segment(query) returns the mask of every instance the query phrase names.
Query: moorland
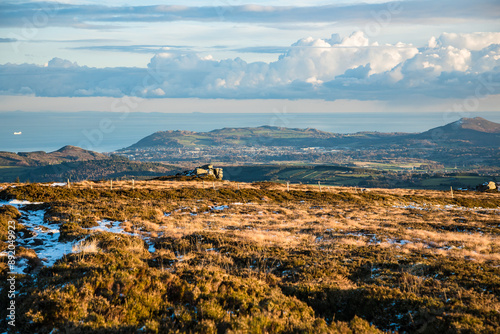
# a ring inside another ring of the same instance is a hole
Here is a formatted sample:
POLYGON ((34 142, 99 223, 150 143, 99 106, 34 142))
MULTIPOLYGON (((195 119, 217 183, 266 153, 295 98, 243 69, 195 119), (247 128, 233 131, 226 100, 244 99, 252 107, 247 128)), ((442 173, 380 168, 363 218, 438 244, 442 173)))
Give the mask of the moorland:
MULTIPOLYGON (((289 188, 283 184, 264 182, 245 183, 194 179, 182 181, 85 181, 68 184, 47 184, 1 183, 0 200, 1 247, 5 254, 8 221, 16 221, 16 326, 13 332, 26 333, 370 333, 388 332, 411 333, 497 333, 500 326, 500 198, 498 193, 399 189, 365 189, 291 184, 289 188)), ((2 305, 7 305, 7 256, 2 256, 1 263, 2 305)), ((6 308, 1 308, 1 328, 6 328, 6 308)))

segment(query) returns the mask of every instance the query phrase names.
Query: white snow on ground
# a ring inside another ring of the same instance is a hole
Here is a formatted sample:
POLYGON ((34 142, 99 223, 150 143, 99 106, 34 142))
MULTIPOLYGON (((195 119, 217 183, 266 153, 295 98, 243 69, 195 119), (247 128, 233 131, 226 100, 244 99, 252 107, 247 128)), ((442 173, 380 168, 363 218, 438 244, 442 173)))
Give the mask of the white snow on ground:
MULTIPOLYGON (((8 202, 0 202, 0 206, 11 205, 17 208, 22 215, 19 222, 32 232, 33 236, 28 238, 20 238, 16 239, 16 249, 21 246, 33 249, 44 265, 51 266, 66 254, 70 253, 74 242, 63 243, 59 241, 60 230, 58 224, 49 224, 44 222, 44 218, 45 210, 28 211, 20 209, 23 205, 34 204, 42 204, 38 202, 34 202, 16 200, 12 200, 8 202)), ((16 267, 15 271, 22 274, 29 264, 26 259, 22 258, 16 261, 16 267)))
POLYGON ((22 258, 17 261, 15 266, 13 270, 10 270, 10 273, 23 274, 25 274, 24 271, 27 267, 28 265, 28 261, 26 258, 22 258))
POLYGON ((49 224, 44 222, 44 218, 45 210, 29 211, 19 210, 26 218, 21 218, 21 222, 25 227, 33 232, 34 236, 30 238, 19 239, 19 245, 23 243, 33 249, 46 266, 52 266, 56 261, 64 256, 64 255, 72 252, 72 247, 77 242, 59 242, 60 231, 58 224, 49 224))
POLYGON ((429 210, 442 211, 472 211, 477 213, 478 210, 489 212, 496 212, 500 213, 500 207, 496 208, 487 208, 477 207, 471 208, 454 205, 444 205, 446 206, 438 205, 424 204, 422 205, 413 203, 406 205, 395 205, 391 206, 394 208, 411 209, 424 210, 431 211, 429 210))
POLYGON ((388 243, 396 245, 396 247, 404 246, 404 245, 413 243, 413 242, 406 240, 388 240, 388 243))
POLYGON ((150 236, 145 236, 143 231, 141 234, 126 232, 121 226, 122 222, 118 221, 100 220, 102 221, 98 221, 98 226, 93 227, 91 228, 87 228, 87 230, 95 231, 108 232, 119 234, 123 234, 133 236, 138 236, 142 238, 148 245, 148 250, 151 254, 155 252, 154 242, 152 242, 150 236))
MULTIPOLYGON (((133 236, 138 236, 142 238, 148 245, 148 251, 152 253, 156 251, 154 245, 149 236, 144 236, 146 235, 141 234, 126 232, 121 226, 122 222, 118 221, 100 220, 102 221, 98 221, 98 226, 88 228, 85 230, 108 232, 119 234, 123 234, 133 236)), ((146 232, 141 232, 144 233, 146 232)))
POLYGON ((117 221, 111 222, 113 221, 105 220, 101 220, 103 221, 98 221, 98 226, 87 228, 87 230, 96 231, 110 232, 113 233, 121 234, 134 235, 131 233, 125 232, 123 228, 120 226, 122 222, 117 221))
MULTIPOLYGON (((65 255, 71 253, 73 246, 82 240, 77 240, 70 242, 59 242, 60 230, 59 224, 52 224, 44 221, 45 210, 34 210, 30 211, 22 208, 26 205, 43 203, 16 199, 6 202, 0 200, 0 206, 9 205, 16 207, 23 216, 18 221, 25 226, 33 235, 28 238, 19 233, 16 245, 16 248, 20 246, 33 249, 44 265, 51 266, 65 255)), ((151 234, 147 232, 134 233, 126 232, 122 226, 122 222, 118 221, 102 220, 97 222, 98 226, 85 229, 97 232, 107 232, 141 237, 148 245, 149 252, 155 252, 154 242, 151 239, 151 234)), ((480 210, 488 212, 496 212, 500 213, 500 208, 491 209, 479 208, 468 208, 451 205, 444 206, 412 203, 408 205, 393 206, 399 208, 425 210, 447 210, 475 211, 480 210)), ((350 232, 345 235, 359 237, 366 237, 371 238, 368 243, 375 244, 379 244, 383 242, 383 238, 379 239, 373 234, 356 233, 350 232)), ((24 258, 17 258, 15 271, 22 274, 28 266, 28 261, 24 258)), ((385 241, 398 247, 404 246, 412 242, 405 240, 398 240, 390 239, 385 241)), ((229 208, 229 205, 211 206, 209 211, 222 211, 229 208)), ((67 183, 54 183, 50 186, 63 186, 67 183)), ((315 242, 323 242, 324 238, 318 237, 315 242)), ((172 213, 164 213, 167 218, 172 213)), ((233 203, 233 205, 242 205, 242 203, 233 203)), ((3 251, 0 256, 7 256, 3 251)), ((189 209, 188 207, 175 210, 189 209)), ((257 214, 264 214, 260 210, 257 214)))
MULTIPOLYGON (((7 201, 0 201, 0 206, 10 205, 16 207, 22 215, 18 222, 24 226, 34 235, 28 238, 19 236, 16 240, 16 249, 21 246, 27 248, 33 249, 44 265, 51 266, 65 255, 71 253, 74 245, 82 240, 77 240, 69 242, 59 242, 60 228, 59 224, 53 224, 45 222, 44 217, 46 210, 35 210, 31 211, 22 209, 23 205, 36 204, 41 204, 43 203, 16 200, 7 201)), ((108 232, 142 237, 148 245, 148 249, 151 253, 155 251, 154 244, 148 236, 125 232, 121 226, 121 222, 117 221, 102 220, 98 222, 98 226, 86 229, 93 231, 108 232)), ((21 274, 27 269, 28 265, 27 259, 23 258, 17 258, 14 272, 21 274)), ((1 252, 0 256, 5 256, 8 254, 1 252)))
POLYGON ((395 208, 414 209, 423 210, 425 209, 419 206, 409 205, 404 205, 402 206, 392 206, 395 208))
POLYGON ((67 185, 67 183, 53 183, 49 186, 55 187, 57 186, 62 187, 67 185))
POLYGON ((154 253, 156 251, 154 243, 149 240, 150 239, 145 239, 148 244, 148 250, 150 253, 154 253))
POLYGON ((215 211, 221 211, 225 209, 227 209, 230 207, 227 205, 223 205, 219 206, 214 206, 210 208, 210 210, 215 211))
POLYGON ((42 202, 31 202, 24 200, 19 200, 15 199, 8 202, 0 202, 0 206, 9 205, 13 206, 19 209, 19 205, 20 206, 31 204, 42 204, 42 202))

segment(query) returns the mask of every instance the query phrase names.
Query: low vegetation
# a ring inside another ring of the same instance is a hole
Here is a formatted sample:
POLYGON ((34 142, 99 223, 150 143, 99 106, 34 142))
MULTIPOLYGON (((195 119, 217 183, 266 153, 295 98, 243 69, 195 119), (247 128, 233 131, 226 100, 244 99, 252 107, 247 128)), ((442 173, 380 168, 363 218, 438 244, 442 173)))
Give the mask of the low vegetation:
MULTIPOLYGON (((291 186, 268 182, 242 183, 195 180, 140 181, 100 182, 82 182, 61 187, 39 184, 19 185, 3 184, 0 200, 26 200, 39 204, 0 207, 0 222, 4 231, 8 220, 17 220, 19 239, 34 237, 28 226, 28 214, 43 211, 44 222, 59 227, 59 241, 73 243, 73 247, 52 266, 45 266, 38 254, 39 245, 19 249, 19 259, 29 259, 25 274, 16 275, 18 287, 16 329, 19 333, 199 333, 497 333, 500 326, 500 196, 496 193, 448 192, 426 190, 378 189, 363 190, 345 187, 291 186), (116 222, 120 229, 113 232, 100 228, 104 222, 116 222)), ((2 285, 6 284, 6 257, 2 257, 2 285)), ((1 304, 7 305, 6 293, 1 292, 1 304)), ((1 309, 0 318, 6 319, 6 309, 1 309)), ((6 248, 4 232, 1 248, 6 248)))
POLYGON ((128 159, 118 156, 113 156, 108 159, 84 161, 65 162, 40 166, 17 166, 6 168, 0 168, 0 182, 13 182, 17 181, 24 182, 66 182, 68 179, 72 181, 116 179, 146 179, 166 174, 177 170, 176 168, 158 163, 149 163, 130 161, 128 159))

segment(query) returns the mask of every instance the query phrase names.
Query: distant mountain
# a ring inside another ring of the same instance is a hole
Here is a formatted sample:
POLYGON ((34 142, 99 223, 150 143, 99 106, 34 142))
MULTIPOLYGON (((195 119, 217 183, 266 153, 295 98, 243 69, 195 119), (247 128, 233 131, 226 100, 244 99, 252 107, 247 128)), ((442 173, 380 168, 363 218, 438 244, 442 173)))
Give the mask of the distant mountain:
POLYGON ((43 151, 14 153, 10 152, 0 152, 0 166, 38 166, 58 164, 65 162, 67 162, 101 160, 109 159, 109 157, 103 154, 68 145, 56 151, 48 153, 43 151))
POLYGON ((480 117, 476 117, 474 118, 463 118, 455 122, 439 127, 431 129, 415 136, 413 138, 429 140, 435 143, 449 145, 459 144, 466 145, 489 147, 500 147, 500 124, 492 122, 480 117))
POLYGON ((174 172, 178 172, 177 168, 159 163, 131 161, 125 157, 114 155, 109 156, 72 146, 66 146, 52 153, 40 152, 30 152, 20 153, 0 152, 0 167, 10 167, 8 168, 0 168, 0 182, 14 182, 15 180, 37 182, 64 181, 68 179, 72 181, 131 178, 142 179, 161 176, 174 172))
POLYGON ((144 138, 135 144, 120 151, 137 150, 164 149, 197 147, 238 146, 284 146, 301 148, 302 147, 332 147, 336 146, 355 147, 378 147, 382 145, 404 145, 408 146, 421 145, 422 142, 454 146, 463 144, 489 147, 500 145, 500 124, 489 121, 479 117, 474 118, 463 118, 458 121, 417 134, 397 133, 361 132, 353 134, 341 134, 331 133, 309 128, 305 129, 266 126, 239 128, 226 128, 205 132, 179 131, 160 131, 144 138))
POLYGON ((218 129, 208 132, 176 131, 160 131, 144 138, 135 144, 122 150, 174 148, 221 146, 291 146, 300 147, 323 146, 331 146, 351 143, 369 142, 374 140, 403 135, 398 133, 387 134, 374 132, 364 132, 353 134, 338 134, 326 132, 310 128, 305 129, 264 126, 259 127, 231 128, 218 129))
POLYGON ((468 129, 488 133, 500 133, 500 124, 498 123, 492 122, 480 117, 476 117, 474 118, 463 118, 456 122, 452 123, 455 126, 462 129, 468 129))

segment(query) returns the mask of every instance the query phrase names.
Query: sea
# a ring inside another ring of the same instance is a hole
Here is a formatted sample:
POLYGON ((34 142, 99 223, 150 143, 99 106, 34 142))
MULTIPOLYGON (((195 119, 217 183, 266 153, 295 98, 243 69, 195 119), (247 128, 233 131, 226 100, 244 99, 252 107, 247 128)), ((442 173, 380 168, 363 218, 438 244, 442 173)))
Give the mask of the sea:
MULTIPOLYGON (((0 151, 19 152, 41 151, 50 152, 57 150, 66 145, 72 145, 99 152, 112 152, 129 146, 157 131, 182 130, 205 132, 223 128, 242 127, 255 127, 264 125, 294 128, 313 128, 324 131, 338 133, 353 133, 366 131, 389 132, 406 132, 410 133, 421 132, 456 121, 462 116, 443 112, 398 113, 350 112, 318 113, 149 113, 136 112, 125 114, 109 112, 28 112, 14 111, 12 112, 0 112, 0 151)), ((500 112, 475 112, 467 117, 481 117, 500 124, 500 112)))

